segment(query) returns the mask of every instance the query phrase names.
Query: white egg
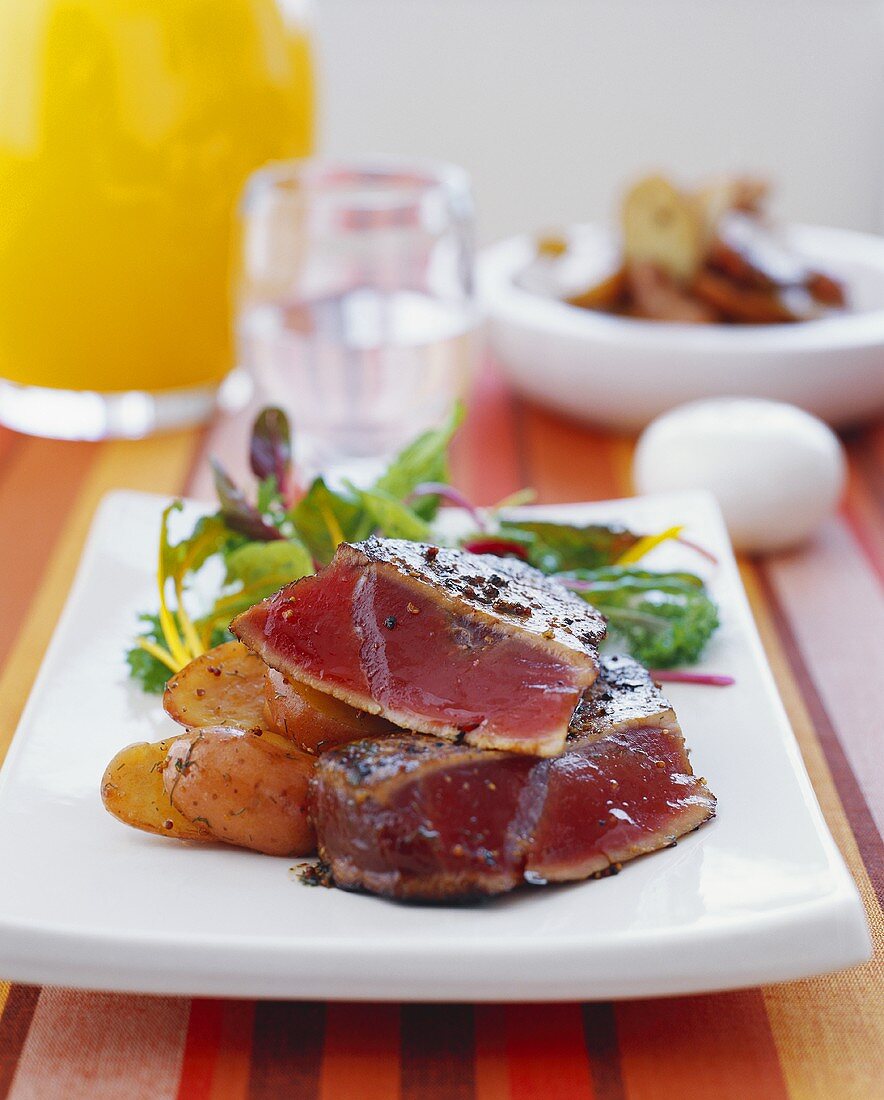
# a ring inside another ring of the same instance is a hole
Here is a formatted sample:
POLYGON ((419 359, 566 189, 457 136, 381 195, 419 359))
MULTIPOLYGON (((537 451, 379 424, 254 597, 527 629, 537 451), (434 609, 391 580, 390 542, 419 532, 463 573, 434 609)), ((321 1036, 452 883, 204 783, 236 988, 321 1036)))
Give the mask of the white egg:
POLYGON ((807 539, 836 507, 844 486, 845 464, 842 449, 834 432, 820 420, 792 405, 756 398, 718 398, 691 402, 658 417, 643 432, 635 454, 633 472, 638 493, 702 488, 711 491, 719 502, 734 545, 745 551, 769 551, 792 547, 807 539))

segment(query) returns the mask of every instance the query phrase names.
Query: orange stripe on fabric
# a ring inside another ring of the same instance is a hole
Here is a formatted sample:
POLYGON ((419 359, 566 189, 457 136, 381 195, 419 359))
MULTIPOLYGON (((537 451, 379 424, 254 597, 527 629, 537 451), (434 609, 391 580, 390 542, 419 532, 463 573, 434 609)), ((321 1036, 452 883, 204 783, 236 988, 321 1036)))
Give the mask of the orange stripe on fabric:
POLYGON ((621 1003, 615 1007, 621 1055, 621 1069, 627 1100, 681 1100, 699 1094, 721 1100, 779 1100, 788 1096, 761 994, 757 989, 723 994, 621 1003))
POLYGON ((514 403, 497 367, 489 361, 484 364, 476 379, 467 404, 467 416, 455 439, 451 456, 452 481, 476 504, 485 505, 493 504, 515 491, 525 487, 516 440, 514 403))
MULTIPOLYGON (((89 527, 101 497, 114 488, 130 488, 173 493, 179 490, 193 453, 196 437, 190 433, 173 433, 143 441, 125 441, 102 444, 86 476, 80 483, 74 504, 54 541, 49 561, 0 674, 0 760, 4 755, 74 576, 89 527)), ((16 510, 26 506, 20 498, 16 510)))
POLYGON ((511 1096, 515 1100, 585 1100, 594 1096, 584 1040, 583 1023, 580 1006, 572 1004, 551 1004, 535 1005, 521 1004, 506 1006, 507 1054, 511 1096))
POLYGON ((325 1036, 319 1082, 319 1095, 322 1100, 341 1100, 351 1096, 363 1100, 393 1100, 400 1095, 400 1023, 398 1006, 389 1004, 359 1004, 341 1003, 327 1005, 326 1013, 325 1036))
POLYGON ((0 621, 5 625, 0 637, 0 664, 9 652, 65 522, 75 504, 76 496, 97 455, 97 445, 29 439, 21 443, 11 457, 0 486, 0 514, 3 518, 4 536, 0 541, 0 575, 5 579, 0 588, 0 621))
POLYGON ((0 426, 0 482, 6 474, 10 458, 14 450, 24 441, 26 437, 0 426))
POLYGON ((505 1009, 504 1005, 476 1005, 474 1012, 474 1041, 475 1045, 474 1070, 476 1100, 510 1100, 511 1095, 507 1046, 507 1031, 505 1009))
POLYGON ((622 486, 624 442, 622 437, 595 432, 540 408, 526 405, 522 412, 522 427, 530 481, 537 490, 543 503, 609 499, 618 495, 622 486))
POLYGON ((11 1100, 39 1100, 63 1096, 64 1100, 116 1100, 123 1095, 128 1100, 174 1100, 187 1025, 188 1001, 183 998, 138 996, 127 994, 100 993, 45 987, 41 993, 10 1093, 11 1100))

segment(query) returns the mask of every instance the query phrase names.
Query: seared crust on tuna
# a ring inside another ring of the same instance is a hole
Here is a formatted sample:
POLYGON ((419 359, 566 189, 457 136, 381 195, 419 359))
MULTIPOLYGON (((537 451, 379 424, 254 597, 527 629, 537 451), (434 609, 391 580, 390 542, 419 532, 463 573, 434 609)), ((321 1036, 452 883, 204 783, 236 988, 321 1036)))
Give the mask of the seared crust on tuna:
POLYGON ((567 655, 583 652, 597 662, 597 650, 607 631, 604 617, 582 599, 528 564, 515 558, 473 554, 465 551, 400 540, 373 537, 359 544, 340 547, 343 555, 359 554, 369 561, 395 569, 401 576, 436 589, 462 612, 467 611, 536 635, 550 649, 560 646, 567 655))
POLYGON ((356 545, 342 544, 326 570, 290 585, 237 618, 230 628, 240 639, 289 680, 306 684, 368 713, 379 714, 400 727, 482 747, 552 757, 563 749, 569 721, 583 690, 594 682, 598 672, 597 644, 604 634, 604 619, 585 602, 523 562, 396 540, 372 539, 356 545))
POLYGON ((644 667, 632 658, 614 654, 603 659, 602 674, 592 686, 585 691, 571 719, 567 738, 569 746, 579 740, 594 739, 640 725, 651 725, 678 730, 678 721, 669 701, 644 667))
POLYGON ((636 856, 668 846, 713 816, 716 802, 703 780, 693 775, 675 713, 643 668, 627 657, 604 660, 601 678, 586 694, 571 729, 566 750, 554 759, 533 760, 523 755, 480 750, 435 739, 405 735, 351 743, 319 759, 309 798, 321 853, 338 885, 405 899, 436 901, 498 894, 526 882, 568 881, 601 874, 636 856))

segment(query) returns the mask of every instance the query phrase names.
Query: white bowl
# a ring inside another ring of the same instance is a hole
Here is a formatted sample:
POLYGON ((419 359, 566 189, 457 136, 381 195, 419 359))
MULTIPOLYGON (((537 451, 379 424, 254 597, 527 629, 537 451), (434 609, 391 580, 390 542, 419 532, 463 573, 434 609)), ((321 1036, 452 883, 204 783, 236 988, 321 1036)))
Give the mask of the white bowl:
MULTIPOLYGON (((479 262, 479 289, 487 313, 490 345, 518 391, 571 416, 619 429, 638 430, 663 411, 695 398, 724 395, 760 396, 793 403, 839 426, 884 412, 884 238, 845 230, 795 225, 782 230, 785 241, 810 263, 846 282, 851 310, 802 324, 765 326, 685 325, 621 318, 572 307, 550 295, 516 284, 535 256, 535 237, 511 238, 485 249, 479 262)), ((567 232, 578 255, 603 271, 615 245, 611 232, 600 226, 575 226, 567 232)))

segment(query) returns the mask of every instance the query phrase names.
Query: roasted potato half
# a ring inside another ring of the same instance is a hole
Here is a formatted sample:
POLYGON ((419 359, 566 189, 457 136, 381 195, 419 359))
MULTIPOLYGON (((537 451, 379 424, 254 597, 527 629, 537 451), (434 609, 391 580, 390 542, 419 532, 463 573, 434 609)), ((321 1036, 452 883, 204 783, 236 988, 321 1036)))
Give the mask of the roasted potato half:
POLYGON ((217 840, 272 855, 303 856, 315 851, 315 833, 307 811, 308 786, 316 760, 276 735, 244 731, 236 728, 216 726, 196 729, 175 740, 166 759, 162 780, 174 807, 193 824, 205 827, 217 840))
POLYGON ((308 686, 288 680, 276 670, 268 669, 266 680, 266 712, 268 724, 275 730, 290 739, 303 751, 313 754, 319 754, 335 746, 368 737, 379 737, 402 731, 384 718, 355 709, 344 702, 308 686))
POLYGON ((264 689, 266 664, 239 641, 230 641, 214 648, 192 661, 168 680, 162 705, 171 718, 183 726, 193 728, 222 725, 246 730, 264 727, 264 689))
POLYGON ((210 832, 203 824, 189 820, 174 807, 164 787, 163 770, 169 750, 177 739, 173 737, 159 742, 133 744, 117 753, 107 766, 101 781, 101 795, 105 808, 116 818, 126 824, 147 832, 179 839, 204 841, 212 839, 210 832))

